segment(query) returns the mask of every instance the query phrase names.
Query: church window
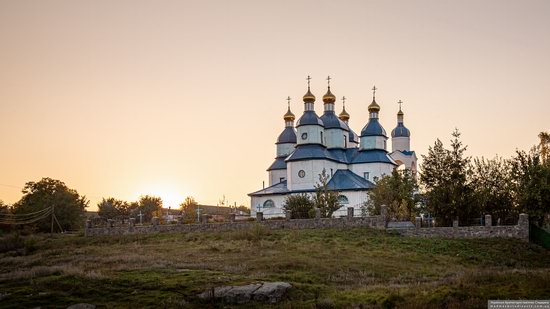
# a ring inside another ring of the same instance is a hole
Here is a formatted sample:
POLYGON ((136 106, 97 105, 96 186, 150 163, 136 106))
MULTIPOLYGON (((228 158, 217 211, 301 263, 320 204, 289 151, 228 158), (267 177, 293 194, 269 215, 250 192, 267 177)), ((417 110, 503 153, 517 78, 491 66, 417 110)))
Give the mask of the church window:
POLYGON ((369 174, 371 173, 367 172, 364 172, 364 179, 369 180, 369 174))
POLYGON ((338 198, 338 203, 342 205, 347 204, 349 204, 349 200, 348 199, 345 195, 339 195, 338 198))
POLYGON ((347 148, 347 140, 346 135, 343 135, 344 139, 344 147, 347 148))
POLYGON ((309 135, 307 133, 303 133, 301 136, 302 139, 305 140, 307 139, 307 135, 309 135))
POLYGON ((298 173, 298 175, 300 178, 304 178, 305 176, 305 171, 304 170, 300 170, 298 173))
POLYGON ((285 177, 280 177, 280 182, 283 182, 285 179, 285 177))
POLYGON ((323 133, 324 132, 320 132, 321 142, 323 144, 324 144, 323 133))
POLYGON ((263 205, 263 208, 271 208, 275 207, 275 204, 273 200, 269 199, 270 200, 265 201, 263 205))

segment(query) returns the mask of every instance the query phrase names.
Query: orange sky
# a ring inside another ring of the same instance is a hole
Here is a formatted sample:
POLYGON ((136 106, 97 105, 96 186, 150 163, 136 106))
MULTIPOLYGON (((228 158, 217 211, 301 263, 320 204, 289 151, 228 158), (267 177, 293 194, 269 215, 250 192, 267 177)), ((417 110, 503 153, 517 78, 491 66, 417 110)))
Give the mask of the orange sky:
MULTIPOLYGON (((93 209, 102 196, 135 201, 141 194, 159 195, 173 208, 189 194, 202 203, 215 204, 224 193, 230 202, 250 204, 246 194, 260 188, 275 155, 274 141, 282 129, 287 96, 294 98, 291 106, 298 118, 304 109, 300 99, 306 90, 305 76, 312 75, 312 90, 319 100, 326 90, 325 76, 331 75, 333 93, 339 97, 346 95, 351 127, 358 133, 366 123, 373 83, 378 87, 377 100, 381 107, 381 121, 388 134, 395 125, 398 99, 404 100, 405 122, 412 133, 412 148, 423 155, 438 137, 447 142, 453 129, 458 126, 471 156, 511 156, 516 148, 527 149, 536 142, 539 131, 550 130, 550 1, 538 1, 317 1, 113 1, 50 1, 0 0, 0 199, 10 203, 18 201, 23 184, 46 176, 59 179, 89 198, 93 209)), ((316 110, 321 115, 323 102, 317 101, 316 110)))

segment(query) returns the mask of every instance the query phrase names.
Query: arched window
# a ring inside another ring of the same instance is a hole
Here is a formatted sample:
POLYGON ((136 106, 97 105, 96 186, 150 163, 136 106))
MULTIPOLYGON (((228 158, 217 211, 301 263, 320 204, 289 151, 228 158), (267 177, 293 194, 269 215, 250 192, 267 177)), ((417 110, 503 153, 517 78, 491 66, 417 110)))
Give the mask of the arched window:
POLYGON ((346 135, 343 135, 344 139, 344 147, 347 148, 348 147, 347 144, 347 140, 346 135))
POLYGON ((275 207, 275 202, 274 204, 273 200, 269 199, 270 200, 266 200, 263 205, 263 208, 271 208, 275 207))
POLYGON ((323 133, 324 132, 320 132, 321 143, 324 144, 323 133))
POLYGON ((339 204, 343 205, 348 204, 349 204, 349 202, 348 198, 344 195, 340 195, 339 194, 338 199, 339 204))

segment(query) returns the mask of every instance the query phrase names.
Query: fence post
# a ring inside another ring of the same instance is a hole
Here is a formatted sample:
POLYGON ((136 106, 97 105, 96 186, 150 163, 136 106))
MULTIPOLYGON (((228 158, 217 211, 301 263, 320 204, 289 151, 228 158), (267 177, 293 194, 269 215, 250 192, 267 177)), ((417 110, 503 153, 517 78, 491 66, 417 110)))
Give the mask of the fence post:
POLYGON ((256 217, 257 221, 263 221, 263 212, 256 212, 256 217))
POLYGON ((453 221, 452 226, 455 227, 459 227, 459 222, 458 217, 454 220, 453 221))
POLYGON ((128 225, 128 230, 129 232, 133 232, 134 231, 135 223, 135 218, 129 218, 128 225))
POLYGON ((421 228, 422 226, 422 218, 420 217, 415 217, 415 227, 417 228, 421 228))
POLYGON ((237 214, 233 213, 231 214, 230 215, 230 222, 233 223, 236 221, 236 215, 237 214))
POLYGON ((349 220, 353 219, 354 215, 354 208, 350 206, 351 207, 347 207, 347 219, 349 220))
POLYGON ((380 225, 382 228, 386 228, 387 226, 387 220, 388 222, 387 213, 387 206, 385 205, 381 205, 380 208, 380 225))
POLYGON ((518 227, 520 230, 521 236, 524 240, 529 241, 529 219, 527 214, 523 213, 519 214, 518 227))
POLYGON ((315 219, 320 219, 321 217, 321 212, 320 208, 315 208, 315 219))
POLYGON ((203 224, 207 224, 209 220, 208 215, 204 214, 205 215, 201 215, 201 223, 203 224))
POLYGON ((159 224, 159 217, 154 217, 153 216, 152 221, 153 226, 158 226, 159 224))
POLYGON ((492 226, 492 219, 491 215, 485 215, 485 226, 489 227, 492 226))

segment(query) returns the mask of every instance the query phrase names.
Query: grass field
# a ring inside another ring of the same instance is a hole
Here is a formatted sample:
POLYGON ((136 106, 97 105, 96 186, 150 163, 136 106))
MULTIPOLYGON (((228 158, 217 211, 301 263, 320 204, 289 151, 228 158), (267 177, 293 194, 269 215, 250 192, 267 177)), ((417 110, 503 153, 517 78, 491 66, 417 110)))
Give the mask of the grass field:
MULTIPOLYGON (((286 281, 294 286, 287 298, 274 307, 293 308, 371 307, 440 308, 486 307, 488 299, 550 299, 550 251, 519 240, 509 239, 431 239, 407 238, 368 228, 311 230, 286 230, 270 231, 259 226, 243 231, 139 235, 112 237, 86 237, 74 235, 36 236, 25 239, 4 236, 0 258, 0 308, 30 308, 35 306, 62 307, 81 302, 91 303, 103 307, 142 307, 189 308, 224 307, 228 304, 202 303, 196 296, 199 292, 215 286, 251 283, 258 281, 286 281)), ((265 305, 250 303, 249 308, 265 305)))

